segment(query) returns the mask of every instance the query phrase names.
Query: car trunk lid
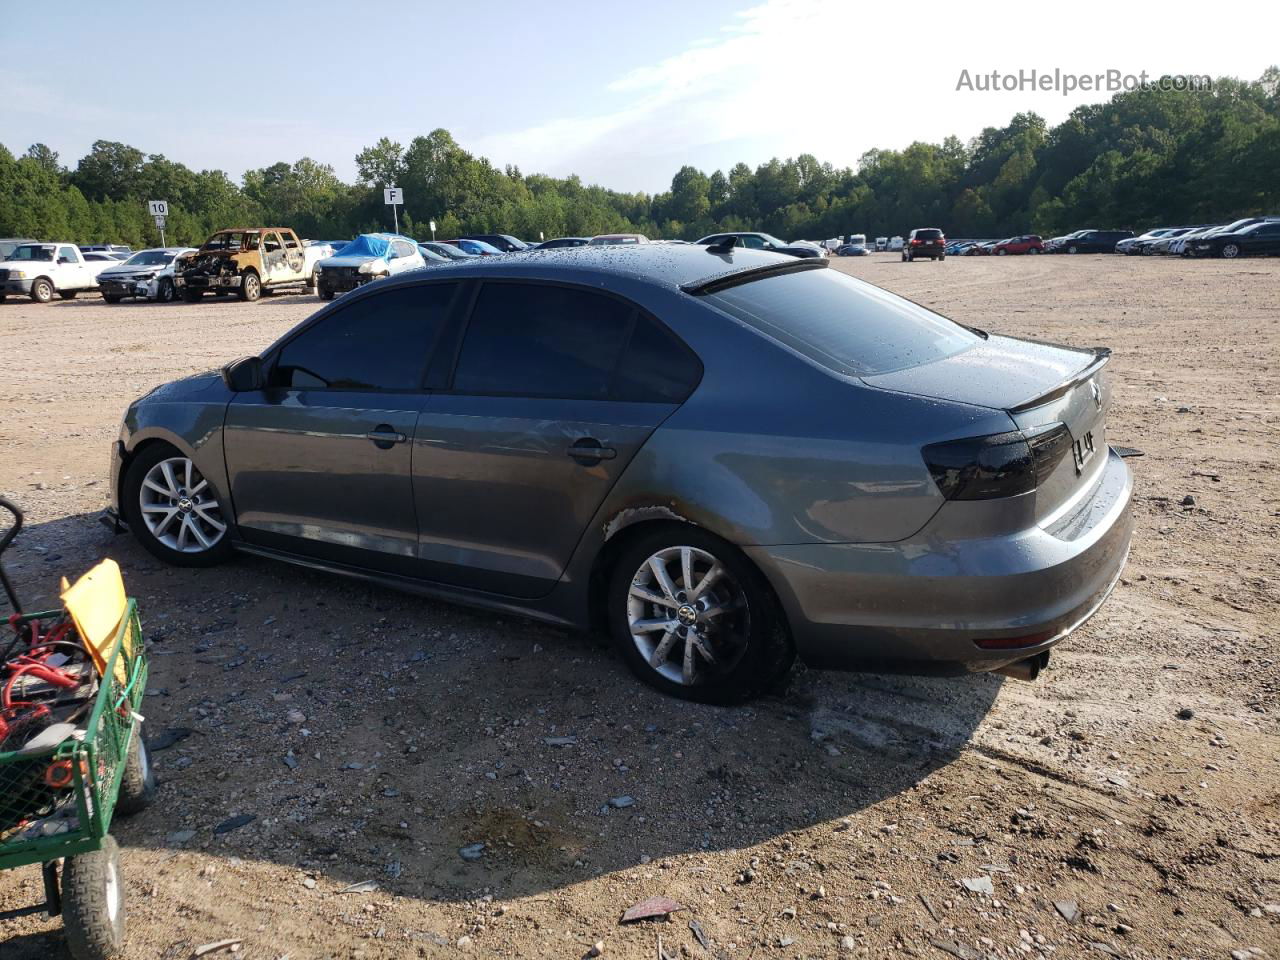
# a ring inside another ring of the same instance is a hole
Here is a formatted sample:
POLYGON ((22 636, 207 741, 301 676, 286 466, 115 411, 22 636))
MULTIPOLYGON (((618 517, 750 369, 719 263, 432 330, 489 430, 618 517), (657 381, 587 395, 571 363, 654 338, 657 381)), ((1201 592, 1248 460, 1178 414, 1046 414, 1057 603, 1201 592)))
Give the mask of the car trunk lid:
POLYGON ((1104 370, 1110 354, 1105 348, 1079 349, 1010 337, 992 336, 968 350, 914 367, 862 378, 870 385, 899 392, 1005 410, 1020 429, 1029 434, 1057 423, 1064 424, 1071 435, 1072 449, 1041 482, 1036 493, 1036 516, 1042 522, 1051 520, 1091 486, 1106 461, 1105 423, 1112 392, 1104 370))

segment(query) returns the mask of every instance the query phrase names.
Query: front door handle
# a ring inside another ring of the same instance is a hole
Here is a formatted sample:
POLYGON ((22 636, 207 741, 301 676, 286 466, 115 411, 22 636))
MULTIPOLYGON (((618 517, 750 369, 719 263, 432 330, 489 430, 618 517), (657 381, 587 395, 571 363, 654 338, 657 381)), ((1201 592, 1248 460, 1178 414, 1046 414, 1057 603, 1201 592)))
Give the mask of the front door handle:
POLYGON ((380 424, 366 434, 366 438, 371 441, 380 449, 391 449, 394 445, 406 442, 407 436, 403 433, 395 431, 393 427, 387 424, 380 424))
POLYGON ((587 464, 616 458, 617 453, 614 448, 602 446, 596 438, 587 437, 576 440, 566 451, 568 456, 581 463, 587 464))

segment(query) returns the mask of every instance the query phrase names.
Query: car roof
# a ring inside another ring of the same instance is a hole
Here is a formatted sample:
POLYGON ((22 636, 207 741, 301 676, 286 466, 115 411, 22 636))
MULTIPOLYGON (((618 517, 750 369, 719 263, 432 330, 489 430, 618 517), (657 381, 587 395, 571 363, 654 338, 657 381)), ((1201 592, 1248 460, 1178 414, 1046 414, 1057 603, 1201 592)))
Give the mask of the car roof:
POLYGON ((670 290, 751 269, 778 264, 793 264, 797 260, 784 254, 738 247, 727 253, 715 255, 700 245, 636 244, 621 246, 587 246, 568 248, 532 249, 517 257, 483 258, 433 266, 428 273, 409 271, 379 282, 380 288, 430 279, 485 277, 512 279, 556 280, 608 288, 611 278, 637 281, 670 290))

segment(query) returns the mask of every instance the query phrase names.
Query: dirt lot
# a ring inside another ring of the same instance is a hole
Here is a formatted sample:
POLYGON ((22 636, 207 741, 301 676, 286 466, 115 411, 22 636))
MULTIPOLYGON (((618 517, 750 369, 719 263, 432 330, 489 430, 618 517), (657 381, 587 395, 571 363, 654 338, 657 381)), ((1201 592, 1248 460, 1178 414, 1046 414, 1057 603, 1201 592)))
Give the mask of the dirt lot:
MULTIPOLYGON (((665 699, 637 685, 616 658, 591 640, 251 558, 211 571, 162 569, 127 537, 114 538, 94 519, 106 502, 107 451, 126 403, 156 383, 258 350, 319 305, 313 297, 109 307, 88 298, 41 307, 15 300, 0 308, 0 491, 26 505, 32 526, 10 553, 10 568, 26 597, 52 597, 58 577, 113 555, 139 599, 154 656, 147 710, 149 737, 185 737, 153 755, 163 784, 151 810, 115 826, 127 873, 131 960, 185 960, 199 944, 235 937, 247 958, 580 957, 602 940, 605 957, 682 957, 994 956, 1203 958, 1280 955, 1280 582, 1276 564, 1280 509, 1280 261, 1200 262, 1114 257, 969 258, 914 265, 878 255, 833 265, 992 331, 1113 348, 1118 386, 1109 439, 1147 452, 1135 460, 1137 535, 1123 583, 1097 617, 1062 646, 1041 681, 938 680, 797 671, 784 693, 741 710, 700 707, 665 699), (658 893, 686 906, 668 922, 619 926, 623 908, 658 893), (483 842, 478 860, 464 860, 459 849, 483 842), (370 880, 373 892, 343 892, 370 880)), ((0 925, 3 960, 64 958, 60 923, 37 917, 0 925)), ((0 910, 37 899, 39 871, 0 873, 0 910)))

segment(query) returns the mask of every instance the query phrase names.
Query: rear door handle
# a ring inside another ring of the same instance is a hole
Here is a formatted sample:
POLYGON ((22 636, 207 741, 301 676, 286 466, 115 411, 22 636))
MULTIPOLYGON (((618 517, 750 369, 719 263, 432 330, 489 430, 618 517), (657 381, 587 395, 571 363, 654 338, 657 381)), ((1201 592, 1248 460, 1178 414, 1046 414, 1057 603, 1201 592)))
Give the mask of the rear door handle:
POLYGON ((599 441, 594 438, 579 438, 566 452, 569 457, 583 463, 597 462, 616 458, 617 453, 614 448, 602 446, 599 441))
POLYGON ((380 424, 366 434, 366 438, 371 441, 380 449, 390 449, 396 444, 407 442, 407 436, 403 433, 396 431, 389 424, 380 424))

